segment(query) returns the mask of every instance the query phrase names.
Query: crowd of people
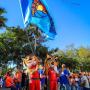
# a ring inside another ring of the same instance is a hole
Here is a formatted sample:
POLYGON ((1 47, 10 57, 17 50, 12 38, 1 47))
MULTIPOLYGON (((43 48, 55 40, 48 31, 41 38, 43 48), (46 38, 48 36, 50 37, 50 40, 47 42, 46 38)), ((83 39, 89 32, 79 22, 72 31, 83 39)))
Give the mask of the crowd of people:
POLYGON ((15 71, 10 70, 3 76, 1 77, 0 75, 0 88, 6 87, 4 88, 10 88, 12 90, 90 90, 90 72, 80 72, 74 73, 70 72, 69 68, 67 68, 65 64, 62 64, 61 68, 58 68, 58 60, 57 62, 56 58, 47 58, 44 64, 40 63, 38 59, 36 58, 38 57, 33 56, 29 56, 24 59, 24 65, 28 68, 24 69, 18 69, 15 71))

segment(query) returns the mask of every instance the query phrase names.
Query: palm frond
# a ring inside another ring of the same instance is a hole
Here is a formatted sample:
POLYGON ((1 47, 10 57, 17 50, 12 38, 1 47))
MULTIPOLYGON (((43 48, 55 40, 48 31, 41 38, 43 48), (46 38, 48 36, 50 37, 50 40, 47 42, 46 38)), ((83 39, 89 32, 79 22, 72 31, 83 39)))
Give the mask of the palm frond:
POLYGON ((6 10, 5 9, 0 7, 0 15, 7 13, 6 12, 6 10))

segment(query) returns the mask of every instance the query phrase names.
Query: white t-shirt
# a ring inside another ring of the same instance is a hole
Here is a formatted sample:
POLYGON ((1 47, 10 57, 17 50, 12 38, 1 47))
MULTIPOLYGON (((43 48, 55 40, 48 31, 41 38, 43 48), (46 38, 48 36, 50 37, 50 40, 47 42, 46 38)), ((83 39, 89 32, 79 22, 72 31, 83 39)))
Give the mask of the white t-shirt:
POLYGON ((82 76, 81 81, 82 82, 86 81, 85 82, 85 87, 88 88, 89 88, 89 82, 86 76, 82 76))

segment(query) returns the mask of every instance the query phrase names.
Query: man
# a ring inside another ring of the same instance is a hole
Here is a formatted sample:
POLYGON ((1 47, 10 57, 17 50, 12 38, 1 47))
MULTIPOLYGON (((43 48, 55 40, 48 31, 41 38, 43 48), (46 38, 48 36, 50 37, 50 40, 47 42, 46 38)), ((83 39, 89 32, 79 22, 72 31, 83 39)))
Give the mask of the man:
POLYGON ((62 67, 60 71, 60 79, 59 77, 60 83, 60 89, 64 88, 66 90, 70 90, 69 80, 69 76, 70 74, 68 70, 67 68, 66 70, 66 65, 64 64, 62 64, 62 67))
POLYGON ((82 90, 90 90, 89 83, 87 76, 83 73, 78 74, 80 75, 81 81, 80 86, 81 84, 82 90))

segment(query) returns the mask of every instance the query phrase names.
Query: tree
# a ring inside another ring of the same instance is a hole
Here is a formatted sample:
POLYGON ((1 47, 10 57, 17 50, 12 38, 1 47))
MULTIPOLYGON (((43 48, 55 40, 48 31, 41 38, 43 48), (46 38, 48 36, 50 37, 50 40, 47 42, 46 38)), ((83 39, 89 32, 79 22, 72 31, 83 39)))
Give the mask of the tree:
POLYGON ((85 58, 89 57, 90 53, 90 50, 89 49, 84 47, 80 47, 78 50, 78 56, 81 58, 85 58))
POLYGON ((80 67, 81 70, 86 71, 90 68, 90 62, 89 64, 90 60, 90 48, 80 47, 81 48, 77 49, 77 59, 79 63, 80 67))
POLYGON ((52 50, 50 51, 52 55, 54 55, 58 56, 60 62, 60 66, 63 62, 64 63, 69 67, 73 69, 76 69, 74 68, 79 69, 84 71, 88 71, 90 67, 90 62, 89 64, 90 60, 90 47, 85 48, 87 47, 85 47, 75 48, 73 44, 72 44, 68 46, 67 45, 66 50, 59 50, 55 52, 56 51, 52 50))
POLYGON ((1 53, 1 57, 0 57, 3 62, 5 63, 5 61, 8 62, 9 60, 13 60, 15 63, 19 64, 22 60, 22 58, 29 54, 33 53, 36 54, 41 57, 41 55, 42 55, 44 56, 48 50, 47 49, 46 47, 43 47, 41 43, 44 41, 44 37, 42 42, 41 40, 40 42, 40 40, 42 37, 41 33, 37 30, 36 31, 37 27, 30 25, 32 26, 30 26, 25 30, 24 30, 19 27, 7 27, 6 30, 7 28, 6 32, 0 35, 0 40, 1 50, 2 48, 1 53), (44 54, 42 51, 44 49, 44 54), (42 54, 40 53, 42 52, 42 54), (42 50, 41 49, 42 47, 42 50))
POLYGON ((51 54, 55 54, 59 49, 60 48, 54 48, 56 49, 52 49, 48 52, 51 54))
POLYGON ((38 46, 36 50, 36 52, 37 56, 38 56, 44 61, 46 57, 46 56, 48 53, 48 48, 44 46, 40 45, 42 46, 38 46))
POLYGON ((0 7, 0 28, 5 27, 7 25, 5 24, 7 20, 7 19, 2 15, 6 13, 5 9, 0 7))
POLYGON ((59 59, 60 66, 62 64, 66 64, 67 68, 68 67, 72 70, 73 70, 77 69, 78 65, 78 61, 76 59, 64 57, 62 58, 59 59))

